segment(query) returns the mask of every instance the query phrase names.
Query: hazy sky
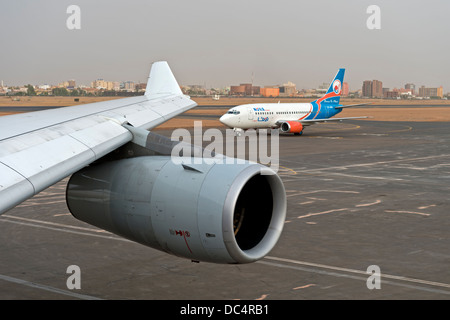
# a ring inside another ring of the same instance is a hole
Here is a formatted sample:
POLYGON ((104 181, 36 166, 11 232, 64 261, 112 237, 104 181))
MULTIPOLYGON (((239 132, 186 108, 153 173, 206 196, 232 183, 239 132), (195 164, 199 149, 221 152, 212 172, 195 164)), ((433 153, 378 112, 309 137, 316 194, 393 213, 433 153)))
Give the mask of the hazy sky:
POLYGON ((351 91, 360 88, 364 79, 375 79, 383 81, 383 87, 402 87, 408 82, 428 86, 444 86, 444 92, 450 91, 450 18, 450 1, 446 0, 347 0, 341 1, 321 0, 311 1, 289 0, 229 0, 225 1, 205 0, 131 0, 125 1, 103 0, 0 0, 0 26, 2 35, 0 49, 0 79, 9 85, 26 84, 55 84, 70 79, 86 85, 98 78, 113 81, 146 81, 152 61, 167 60, 180 84, 204 84, 215 87, 250 82, 253 72, 255 85, 281 84, 291 80, 300 88, 315 88, 323 82, 330 82, 339 67, 346 67, 345 81, 349 82, 351 91), (67 7, 73 4, 81 7, 81 30, 70 30, 66 27, 67 7), (369 30, 365 24, 370 15, 365 11, 373 3, 381 8, 381 30, 369 30))

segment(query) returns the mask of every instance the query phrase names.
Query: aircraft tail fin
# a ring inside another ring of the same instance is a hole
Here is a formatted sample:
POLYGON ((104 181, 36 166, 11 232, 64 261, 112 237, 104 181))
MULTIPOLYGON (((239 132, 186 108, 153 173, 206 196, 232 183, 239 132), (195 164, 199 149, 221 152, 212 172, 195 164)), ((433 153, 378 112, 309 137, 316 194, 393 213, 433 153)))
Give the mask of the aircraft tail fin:
POLYGON ((148 97, 152 97, 162 95, 181 95, 183 94, 167 62, 165 61, 159 61, 153 63, 151 69, 146 88, 145 95, 148 97))
POLYGON ((340 99, 342 92, 342 86, 345 72, 345 68, 340 68, 331 83, 326 93, 323 97, 319 99, 314 101, 315 102, 320 103, 323 105, 339 105, 340 99))

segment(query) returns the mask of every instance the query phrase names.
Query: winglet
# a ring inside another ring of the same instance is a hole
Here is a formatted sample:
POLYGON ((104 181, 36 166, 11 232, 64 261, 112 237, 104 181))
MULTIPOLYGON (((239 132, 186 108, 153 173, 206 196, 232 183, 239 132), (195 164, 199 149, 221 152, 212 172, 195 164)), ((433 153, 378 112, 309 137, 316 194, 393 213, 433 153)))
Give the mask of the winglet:
POLYGON ((181 95, 183 94, 168 64, 166 61, 153 62, 151 69, 146 88, 145 96, 150 97, 161 95, 181 95))

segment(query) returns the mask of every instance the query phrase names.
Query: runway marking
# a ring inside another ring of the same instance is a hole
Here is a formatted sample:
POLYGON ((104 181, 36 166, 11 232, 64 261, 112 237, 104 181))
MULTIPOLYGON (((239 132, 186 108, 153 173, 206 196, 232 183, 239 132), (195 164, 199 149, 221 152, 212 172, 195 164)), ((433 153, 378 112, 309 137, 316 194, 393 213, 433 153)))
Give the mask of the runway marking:
POLYGON ((319 201, 327 201, 327 199, 319 198, 311 197, 307 197, 305 198, 319 201))
POLYGON ((430 214, 418 212, 410 211, 399 211, 389 210, 385 210, 385 212, 394 213, 403 213, 414 214, 426 216, 430 216, 430 214))
MULTIPOLYGON (((375 166, 377 165, 394 163, 403 162, 419 161, 428 160, 446 157, 450 157, 450 154, 442 154, 444 155, 440 155, 423 157, 404 159, 391 160, 374 162, 368 163, 363 163, 350 165, 340 166, 328 167, 313 169, 307 169, 299 171, 296 172, 298 173, 308 173, 317 171, 330 170, 336 170, 352 168, 359 167, 375 166)), ((297 163, 299 162, 288 160, 283 160, 290 162, 297 163)))
POLYGON ((15 283, 21 285, 27 286, 33 288, 47 291, 72 297, 85 300, 103 300, 103 299, 91 296, 65 290, 32 282, 4 275, 0 275, 0 279, 9 282, 15 283))
POLYGON ((432 204, 434 205, 424 206, 418 207, 418 209, 422 209, 420 210, 425 209, 432 207, 435 207, 436 205, 437 204, 432 204))
POLYGON ((291 172, 293 173, 291 174, 295 174, 293 175, 297 174, 297 172, 290 168, 283 166, 279 165, 279 167, 285 170, 287 170, 291 172))
POLYGON ((332 139, 330 140, 337 139, 335 140, 339 139, 343 139, 343 137, 334 137, 318 136, 308 136, 308 138, 313 139, 332 139))
POLYGON ((406 127, 406 129, 402 129, 390 131, 387 131, 387 133, 396 133, 401 132, 412 131, 413 129, 413 127, 409 126, 404 126, 402 127, 406 127))
POLYGON ((315 286, 315 284, 310 284, 306 285, 293 288, 293 290, 296 290, 303 289, 315 286))
POLYGON ((330 192, 339 193, 344 193, 359 194, 360 192, 355 191, 337 190, 326 190, 327 189, 323 190, 305 191, 298 191, 294 190, 290 192, 295 192, 295 194, 291 194, 287 196, 291 196, 304 195, 310 194, 319 193, 332 193, 330 192))
POLYGON ((365 207, 375 205, 381 203, 381 200, 376 200, 375 202, 371 203, 363 204, 355 205, 355 207, 365 207))
POLYGON ((21 217, 19 217, 5 214, 1 217, 9 218, 31 222, 43 224, 58 226, 66 228, 70 228, 75 229, 82 230, 99 233, 99 232, 103 233, 106 232, 105 230, 82 227, 74 226, 63 224, 46 221, 33 219, 21 217))
POLYGON ((305 215, 296 217, 299 219, 308 218, 308 217, 320 215, 334 212, 338 212, 347 210, 351 210, 348 208, 344 208, 340 209, 335 209, 322 212, 316 213, 312 213, 305 215))
MULTIPOLYGON (((258 261, 254 263, 264 264, 276 267, 287 268, 303 271, 324 274, 330 276, 343 277, 356 279, 366 281, 368 274, 363 271, 326 265, 288 259, 270 256, 266 256, 263 260, 258 261), (301 267, 297 267, 282 263, 291 263, 291 264, 307 266, 322 269, 327 269, 339 272, 333 272, 301 267), (346 274, 348 273, 364 274, 365 277, 357 277, 346 274), (264 260, 273 260, 281 263, 275 263, 264 260)), ((437 289, 422 287, 399 283, 384 280, 385 278, 389 279, 421 284, 438 287, 450 288, 449 284, 442 283, 391 275, 382 274, 382 283, 386 283, 394 285, 407 287, 419 290, 450 295, 450 291, 446 291, 437 289)), ((109 236, 66 229, 59 228, 56 226, 54 227, 28 222, 15 221, 7 219, 1 218, 0 222, 7 222, 21 225, 41 228, 69 233, 102 238, 110 240, 115 240, 133 243, 132 241, 122 238, 114 236, 109 236)), ((22 280, 0 275, 0 278, 4 280, 13 282, 17 281, 25 284, 27 281, 22 280)), ((65 227, 74 227, 65 225, 65 227)), ((345 209, 337 209, 341 211, 345 209)), ((50 289, 52 287, 45 287, 50 289)), ((33 284, 30 281, 29 284, 33 284)))
POLYGON ((397 181, 404 181, 404 179, 398 178, 385 177, 373 176, 374 177, 363 176, 353 175, 340 173, 334 172, 330 172, 332 173, 325 173, 328 175, 334 175, 346 177, 362 179, 382 180, 397 181))
MULTIPOLYGON (((365 271, 358 270, 347 268, 338 267, 321 264, 276 257, 271 256, 267 256, 262 260, 255 262, 258 263, 277 267, 294 269, 297 270, 322 274, 330 276, 349 278, 366 281, 370 275, 365 271), (291 264, 329 270, 333 271, 326 271, 288 265, 291 264), (348 274, 353 274, 364 275, 364 277, 354 276, 348 274), (270 260, 282 263, 273 263, 264 260, 270 260), (283 263, 290 263, 288 264, 281 264, 283 263)), ((412 278, 381 273, 381 284, 388 284, 406 287, 419 290, 442 294, 450 295, 450 291, 414 285, 415 284, 427 285, 429 286, 450 289, 450 284, 412 278), (401 281, 397 282, 387 280, 386 279, 401 281), (402 282, 411 283, 411 284, 400 283, 402 282)))
MULTIPOLYGON (((40 224, 43 222, 39 222, 39 224, 28 222, 22 222, 10 220, 8 219, 0 218, 0 222, 7 222, 20 225, 27 226, 35 227, 45 229, 56 231, 59 231, 73 234, 90 236, 111 240, 116 240, 133 243, 135 242, 126 239, 115 236, 110 236, 84 232, 67 229, 59 228, 57 226, 53 227, 48 226, 40 224)), ((79 227, 72 226, 66 225, 61 225, 65 228, 81 228, 79 227)), ((107 233, 109 232, 103 230, 99 230, 95 232, 102 232, 107 233)))

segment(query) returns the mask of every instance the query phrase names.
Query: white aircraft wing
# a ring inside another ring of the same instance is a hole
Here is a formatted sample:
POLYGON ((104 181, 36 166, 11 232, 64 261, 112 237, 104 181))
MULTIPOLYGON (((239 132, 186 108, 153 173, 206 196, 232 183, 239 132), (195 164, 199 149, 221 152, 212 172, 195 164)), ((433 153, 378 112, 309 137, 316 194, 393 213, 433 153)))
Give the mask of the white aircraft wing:
POLYGON ((166 61, 153 62, 148 81, 145 95, 141 96, 89 104, 0 117, 0 214, 10 209, 55 183, 68 176, 133 139, 133 135, 126 127, 130 126, 149 130, 198 105, 188 97, 183 95, 166 61))

